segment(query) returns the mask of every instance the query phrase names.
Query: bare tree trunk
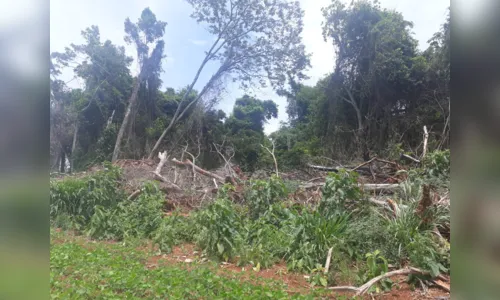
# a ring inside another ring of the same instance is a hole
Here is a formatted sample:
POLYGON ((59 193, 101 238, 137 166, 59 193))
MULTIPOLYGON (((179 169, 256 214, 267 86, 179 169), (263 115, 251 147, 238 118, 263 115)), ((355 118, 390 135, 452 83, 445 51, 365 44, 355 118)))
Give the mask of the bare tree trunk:
POLYGON ((139 75, 134 85, 133 89, 124 118, 119 131, 117 137, 112 157, 112 162, 117 160, 121 150, 121 144, 125 130, 127 129, 130 122, 132 109, 136 103, 142 75, 139 75))
POLYGON ((64 149, 63 150, 61 146, 60 164, 60 173, 65 173, 65 165, 66 157, 64 149))
POLYGON ((182 112, 180 111, 181 105, 185 100, 190 92, 191 92, 193 87, 196 82, 204 64, 202 64, 193 82, 184 95, 172 119, 167 127, 163 132, 155 144, 148 157, 148 159, 152 159, 154 155, 166 135, 172 128, 176 124, 178 120, 182 118, 192 105, 196 104, 199 100, 212 85, 213 81, 214 83, 226 69, 224 65, 221 66, 216 73, 212 76, 208 82, 201 91, 196 98, 183 109, 182 112))
POLYGON ((74 130, 72 146, 71 150, 70 163, 70 168, 69 173, 72 173, 74 168, 74 155, 76 147, 79 125, 78 121, 76 121, 74 130))

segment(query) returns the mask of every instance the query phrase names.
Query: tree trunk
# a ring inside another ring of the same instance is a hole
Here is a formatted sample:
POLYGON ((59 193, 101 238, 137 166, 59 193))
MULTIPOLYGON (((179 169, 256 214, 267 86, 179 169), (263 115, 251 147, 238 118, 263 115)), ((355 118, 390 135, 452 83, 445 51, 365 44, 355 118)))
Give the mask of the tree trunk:
POLYGON ((155 153, 158 149, 161 143, 166 135, 172 128, 176 124, 178 120, 180 120, 189 109, 192 105, 196 104, 199 100, 212 85, 220 76, 225 71, 224 66, 221 66, 217 72, 213 75, 208 82, 193 101, 190 103, 180 112, 181 105, 187 97, 188 92, 190 92, 195 83, 198 78, 201 68, 198 72, 192 84, 183 97, 172 119, 167 127, 163 132, 160 137, 155 144, 153 148, 148 157, 148 159, 152 159, 155 153))
POLYGON ((66 157, 64 149, 61 148, 60 163, 60 173, 65 173, 65 165, 66 157))
POLYGON ((76 121, 74 131, 72 146, 71 150, 70 163, 70 168, 69 173, 72 173, 74 168, 74 155, 76 147, 78 131, 79 129, 79 125, 78 121, 76 121))
POLYGON ((139 75, 134 85, 133 89, 124 118, 118 133, 113 153, 112 158, 112 162, 117 160, 121 150, 121 145, 124 133, 128 126, 130 122, 132 109, 136 103, 141 79, 141 75, 139 75))

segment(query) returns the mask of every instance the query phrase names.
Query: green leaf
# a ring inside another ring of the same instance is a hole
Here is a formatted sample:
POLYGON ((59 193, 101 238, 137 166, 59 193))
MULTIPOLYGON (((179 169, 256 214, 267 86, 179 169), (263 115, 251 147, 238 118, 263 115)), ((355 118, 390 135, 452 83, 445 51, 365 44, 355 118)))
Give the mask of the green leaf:
POLYGON ((320 279, 319 279, 321 284, 325 287, 327 287, 328 283, 326 278, 324 277, 320 277, 320 279))
POLYGON ((217 243, 217 246, 219 254, 220 254, 222 255, 224 251, 224 245, 220 244, 222 243, 217 243))

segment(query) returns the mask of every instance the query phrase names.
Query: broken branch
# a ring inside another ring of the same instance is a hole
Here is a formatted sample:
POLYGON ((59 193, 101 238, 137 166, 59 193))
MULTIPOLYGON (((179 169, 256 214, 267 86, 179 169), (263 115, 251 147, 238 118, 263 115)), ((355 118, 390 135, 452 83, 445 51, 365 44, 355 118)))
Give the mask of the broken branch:
POLYGON ((186 166, 190 166, 191 167, 197 172, 203 175, 208 176, 217 180, 222 183, 224 183, 224 178, 218 175, 200 168, 192 163, 189 159, 186 159, 186 160, 182 162, 174 158, 172 161, 173 162, 178 165, 186 166))
MULTIPOLYGON (((415 274, 426 275, 430 275, 430 272, 421 270, 416 268, 410 267, 389 272, 373 278, 366 283, 359 287, 347 286, 331 287, 327 289, 341 291, 351 291, 356 292, 356 296, 364 295, 369 289, 372 286, 381 280, 390 277, 397 275, 406 275, 415 274)), ((441 275, 437 278, 443 278, 441 275)))
POLYGON ((278 176, 279 178, 278 165, 275 155, 274 156, 275 145, 274 141, 271 141, 273 146, 272 151, 267 147, 266 147, 261 144, 261 148, 262 147, 268 151, 271 155, 274 161, 275 167, 276 176, 278 176))

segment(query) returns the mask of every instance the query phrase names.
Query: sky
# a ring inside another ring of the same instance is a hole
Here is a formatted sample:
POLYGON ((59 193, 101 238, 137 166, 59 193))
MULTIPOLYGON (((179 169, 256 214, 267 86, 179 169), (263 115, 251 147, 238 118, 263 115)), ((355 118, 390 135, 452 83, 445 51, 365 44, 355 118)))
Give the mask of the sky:
MULTIPOLYGON (((189 4, 184 0, 50 0, 50 51, 62 51, 72 43, 79 44, 84 42, 80 32, 91 25, 99 26, 102 41, 111 40, 114 44, 126 46, 127 55, 135 57, 135 49, 124 42, 124 20, 128 17, 135 23, 145 7, 149 7, 159 20, 167 22, 164 38, 166 57, 162 63, 164 71, 161 77, 163 81, 163 90, 167 87, 179 89, 190 84, 204 56, 214 39, 201 24, 190 18, 192 10, 189 4)), ((306 74, 310 77, 304 84, 313 85, 322 77, 334 69, 334 50, 331 42, 324 42, 321 29, 322 17, 321 8, 329 5, 332 0, 299 0, 305 13, 302 37, 307 52, 311 54, 311 67, 306 74)), ((420 49, 424 49, 428 46, 427 42, 445 21, 447 10, 450 4, 449 0, 379 0, 381 6, 401 12, 406 20, 413 22, 414 37, 418 40, 420 49)), ((270 133, 278 129, 281 121, 287 121, 286 108, 286 98, 277 96, 271 88, 254 89, 249 93, 263 100, 273 100, 278 106, 278 118, 270 121, 265 125, 265 133, 270 133)), ((229 114, 236 99, 246 93, 239 89, 237 84, 228 84, 217 107, 229 114)), ((211 64, 205 68, 194 88, 200 90, 218 66, 211 64)), ((83 81, 75 78, 70 69, 62 74, 61 80, 71 81, 68 85, 75 88, 83 86, 83 81)), ((137 64, 132 64, 132 74, 138 74, 137 64)))

